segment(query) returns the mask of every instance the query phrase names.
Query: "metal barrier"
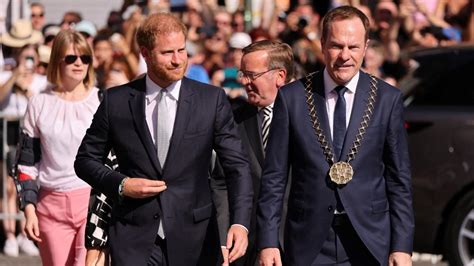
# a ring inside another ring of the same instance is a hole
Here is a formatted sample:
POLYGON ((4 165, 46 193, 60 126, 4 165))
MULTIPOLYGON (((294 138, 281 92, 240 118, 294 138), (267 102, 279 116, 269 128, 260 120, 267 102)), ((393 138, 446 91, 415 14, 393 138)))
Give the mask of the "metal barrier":
POLYGON ((0 214, 0 220, 13 218, 17 220, 21 220, 25 218, 20 210, 15 214, 5 213, 5 210, 7 210, 7 187, 8 183, 7 183, 9 176, 8 177, 7 155, 13 145, 8 143, 9 129, 9 123, 19 123, 21 126, 21 119, 17 117, 0 117, 0 121, 3 126, 1 134, 2 134, 2 154, 3 158, 1 168, 2 166, 2 181, 3 185, 2 190, 2 208, 0 214))

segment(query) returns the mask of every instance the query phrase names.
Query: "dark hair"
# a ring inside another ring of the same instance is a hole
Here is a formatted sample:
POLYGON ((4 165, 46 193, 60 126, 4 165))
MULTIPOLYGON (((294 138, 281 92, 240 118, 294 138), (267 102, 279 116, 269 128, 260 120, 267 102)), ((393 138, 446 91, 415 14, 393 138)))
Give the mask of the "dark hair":
POLYGON ((112 45, 112 42, 110 40, 110 36, 112 35, 108 34, 98 34, 94 39, 92 44, 94 48, 99 42, 100 42, 104 41, 109 42, 110 45, 112 45))
POLYGON ((64 13, 62 22, 60 23, 62 24, 66 22, 69 23, 77 23, 81 21, 82 21, 82 17, 80 13, 75 11, 66 11, 68 12, 64 13), (67 21, 65 21, 66 18, 70 19, 67 21))
POLYGON ((355 18, 359 18, 363 24, 365 31, 365 40, 368 40, 369 36, 369 32, 370 24, 369 20, 365 14, 357 8, 350 6, 340 6, 328 12, 324 17, 322 21, 322 32, 321 41, 324 42, 327 38, 331 26, 333 22, 355 18))
POLYGON ((20 48, 15 50, 15 58, 17 62, 19 62, 19 58, 20 56, 25 50, 29 49, 33 49, 38 56, 38 45, 36 44, 26 44, 20 48))
POLYGON ((449 40, 449 39, 443 32, 443 28, 436 26, 432 25, 424 27, 420 31, 420 33, 424 36, 428 33, 433 35, 437 40, 449 40))
POLYGON ((267 64, 269 69, 286 69, 286 76, 285 83, 289 82, 293 78, 294 72, 294 66, 293 62, 294 58, 292 49, 288 44, 277 41, 269 40, 263 40, 261 41, 255 42, 245 47, 242 51, 244 56, 247 54, 258 51, 263 51, 267 52, 268 56, 268 60, 267 64))

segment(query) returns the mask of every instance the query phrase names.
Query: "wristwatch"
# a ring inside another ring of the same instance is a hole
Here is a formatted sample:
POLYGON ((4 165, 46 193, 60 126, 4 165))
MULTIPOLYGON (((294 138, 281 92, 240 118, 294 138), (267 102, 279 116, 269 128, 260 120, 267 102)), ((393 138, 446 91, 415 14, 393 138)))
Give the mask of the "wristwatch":
POLYGON ((126 177, 123 179, 122 180, 118 188, 118 193, 120 197, 121 197, 125 196, 123 195, 124 191, 124 186, 127 179, 128 179, 130 178, 126 177))

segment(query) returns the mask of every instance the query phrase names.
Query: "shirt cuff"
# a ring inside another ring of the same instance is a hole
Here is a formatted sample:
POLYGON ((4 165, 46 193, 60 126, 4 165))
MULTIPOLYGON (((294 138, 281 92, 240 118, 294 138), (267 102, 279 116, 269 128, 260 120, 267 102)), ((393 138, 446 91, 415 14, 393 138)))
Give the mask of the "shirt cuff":
POLYGON ((232 224, 231 227, 234 226, 242 227, 242 228, 246 230, 247 234, 249 233, 249 230, 244 226, 240 224, 232 224))

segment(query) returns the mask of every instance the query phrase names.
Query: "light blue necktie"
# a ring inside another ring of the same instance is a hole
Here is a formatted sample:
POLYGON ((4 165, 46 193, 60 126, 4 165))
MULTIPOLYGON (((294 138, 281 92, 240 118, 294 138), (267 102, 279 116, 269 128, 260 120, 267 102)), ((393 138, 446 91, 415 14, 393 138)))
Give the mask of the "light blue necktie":
MULTIPOLYGON (((157 101, 157 136, 156 140, 158 157, 163 170, 166 160, 167 154, 169 147, 171 135, 171 127, 169 124, 169 115, 167 101, 167 89, 161 89, 157 101)), ((159 227, 158 232, 158 236, 164 240, 165 236, 162 223, 162 219, 160 219, 159 227)))

